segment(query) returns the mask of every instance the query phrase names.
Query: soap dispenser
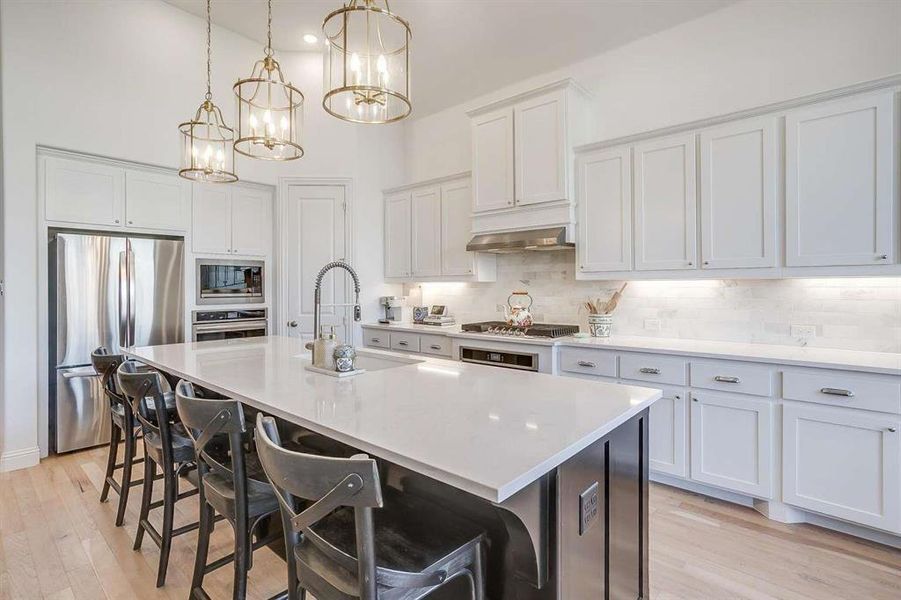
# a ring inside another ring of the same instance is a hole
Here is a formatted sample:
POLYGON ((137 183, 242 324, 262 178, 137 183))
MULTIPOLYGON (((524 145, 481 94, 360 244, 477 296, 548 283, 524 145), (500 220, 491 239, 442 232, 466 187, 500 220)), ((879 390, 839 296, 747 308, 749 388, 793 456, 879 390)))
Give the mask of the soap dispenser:
POLYGON ((333 325, 323 325, 318 338, 313 345, 313 365, 320 368, 334 370, 335 368, 334 351, 338 344, 333 325), (326 327, 328 327, 328 333, 326 333, 326 327))

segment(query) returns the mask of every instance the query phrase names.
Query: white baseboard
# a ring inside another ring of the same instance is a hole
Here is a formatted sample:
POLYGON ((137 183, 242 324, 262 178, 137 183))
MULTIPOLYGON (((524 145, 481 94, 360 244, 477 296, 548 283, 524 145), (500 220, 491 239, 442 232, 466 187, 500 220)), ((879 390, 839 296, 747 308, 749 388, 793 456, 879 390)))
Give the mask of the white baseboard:
POLYGON ((814 513, 778 502, 762 500, 681 478, 659 473, 651 472, 649 477, 652 481, 744 506, 752 508, 769 519, 785 523, 807 523, 896 548, 901 548, 901 536, 814 513))
POLYGON ((0 472, 5 472, 37 466, 40 461, 40 447, 36 447, 10 451, 0 454, 0 472))

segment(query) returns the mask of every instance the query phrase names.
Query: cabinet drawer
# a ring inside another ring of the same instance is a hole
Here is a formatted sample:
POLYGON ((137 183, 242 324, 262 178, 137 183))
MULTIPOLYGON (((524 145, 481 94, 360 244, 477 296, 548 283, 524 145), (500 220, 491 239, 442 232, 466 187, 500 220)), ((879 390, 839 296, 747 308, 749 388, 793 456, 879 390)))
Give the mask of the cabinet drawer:
POLYGON ((424 353, 450 357, 452 353, 452 344, 450 338, 442 335, 436 335, 424 334, 420 336, 420 350, 424 353))
POLYGON ((617 377, 616 355, 612 352, 575 348, 564 347, 560 349, 559 361, 560 371, 610 377, 617 377))
POLYGON ((802 371, 786 371, 783 376, 783 398, 794 400, 898 414, 901 414, 901 382, 896 378, 891 379, 872 376, 850 375, 843 372, 825 371, 812 372, 802 371))
POLYGON ((420 352, 420 336, 417 334, 398 332, 392 332, 390 336, 391 343, 389 347, 393 350, 408 352, 420 352))
POLYGON ((690 362, 690 378, 691 386, 695 387, 763 396, 773 396, 773 371, 769 367, 761 366, 738 365, 728 362, 694 362, 690 362))
POLYGON ((364 345, 368 347, 390 348, 390 335, 387 331, 371 329, 364 329, 363 331, 364 345))
POLYGON ((665 357, 649 354, 634 354, 630 353, 620 355, 620 378, 682 386, 687 384, 687 361, 680 358, 665 357))

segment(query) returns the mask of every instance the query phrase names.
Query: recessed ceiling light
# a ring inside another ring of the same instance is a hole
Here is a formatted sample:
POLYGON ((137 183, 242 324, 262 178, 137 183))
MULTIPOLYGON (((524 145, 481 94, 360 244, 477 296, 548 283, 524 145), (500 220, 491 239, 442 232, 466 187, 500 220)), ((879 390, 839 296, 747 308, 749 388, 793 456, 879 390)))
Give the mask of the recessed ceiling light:
POLYGON ((317 36, 313 34, 308 33, 304 35, 303 36, 303 40, 308 44, 315 44, 319 41, 318 40, 317 36))

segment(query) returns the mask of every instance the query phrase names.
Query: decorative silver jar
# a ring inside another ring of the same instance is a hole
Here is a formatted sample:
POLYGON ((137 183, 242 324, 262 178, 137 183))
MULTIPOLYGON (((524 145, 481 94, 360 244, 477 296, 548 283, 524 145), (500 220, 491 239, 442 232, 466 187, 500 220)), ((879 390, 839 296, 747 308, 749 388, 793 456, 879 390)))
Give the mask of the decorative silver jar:
POLYGON ((590 314, 588 317, 589 331, 591 336, 596 337, 610 337, 613 319, 612 314, 590 314))
POLYGON ((355 366, 354 364, 356 356, 355 350, 353 346, 345 344, 336 347, 334 353, 335 369, 339 372, 349 372, 355 370, 355 366))

